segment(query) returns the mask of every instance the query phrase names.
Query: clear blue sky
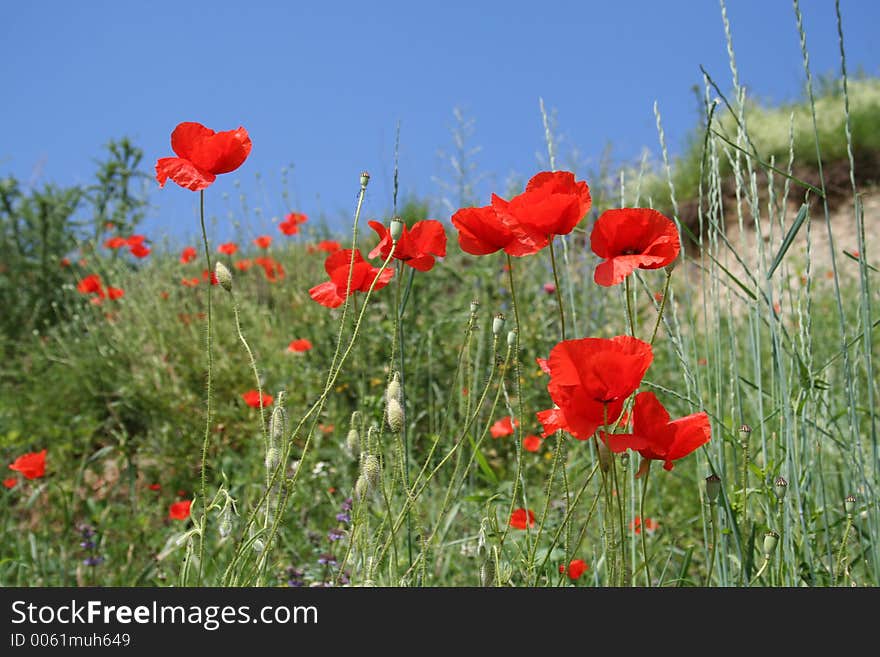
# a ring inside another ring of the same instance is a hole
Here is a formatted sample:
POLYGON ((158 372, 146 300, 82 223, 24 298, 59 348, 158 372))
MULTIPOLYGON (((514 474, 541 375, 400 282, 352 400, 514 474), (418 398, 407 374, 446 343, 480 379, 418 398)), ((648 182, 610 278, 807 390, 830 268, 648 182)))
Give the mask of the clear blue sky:
MULTIPOLYGON (((353 211, 360 170, 372 172, 365 218, 382 217, 390 207, 393 142, 396 122, 401 122, 400 194, 440 197, 434 177, 451 178, 439 150, 451 150, 452 109, 459 106, 475 121, 472 145, 482 147, 475 161, 487 178, 480 190, 503 192, 509 174, 526 179, 539 170, 544 145, 538 97, 556 112, 563 156, 576 146, 581 158, 581 176, 597 164, 607 143, 618 160, 637 160, 644 146, 658 151, 652 104, 658 100, 672 152, 680 150, 697 117, 692 85, 700 82, 700 64, 729 90, 730 76, 719 5, 711 0, 551 1, 424 1, 154 2, 36 0, 5 4, 0 29, 4 132, 0 145, 0 175, 11 174, 30 184, 89 182, 103 143, 126 134, 142 147, 150 171, 157 158, 172 155, 168 136, 179 121, 198 121, 216 130, 246 126, 254 143, 251 156, 239 171, 222 176, 208 191, 208 211, 225 219, 224 191, 239 214, 237 179, 251 209, 246 232, 276 231, 267 224, 286 210, 280 194, 280 168, 291 163, 291 207, 340 227, 353 211), (260 192, 254 177, 261 173, 265 192, 260 192)), ((729 0, 729 13, 741 79, 755 96, 771 100, 792 99, 804 84, 792 3, 784 0, 729 0)), ((876 30, 880 22, 880 1, 842 0, 849 69, 880 73, 876 30)), ((150 234, 195 235, 197 194, 170 185, 151 191, 152 208, 144 227, 150 234)), ((840 70, 834 4, 831 0, 803 0, 813 75, 840 70)), ((228 230, 221 220, 217 240, 228 230)), ((449 218, 436 203, 438 219, 449 218)))

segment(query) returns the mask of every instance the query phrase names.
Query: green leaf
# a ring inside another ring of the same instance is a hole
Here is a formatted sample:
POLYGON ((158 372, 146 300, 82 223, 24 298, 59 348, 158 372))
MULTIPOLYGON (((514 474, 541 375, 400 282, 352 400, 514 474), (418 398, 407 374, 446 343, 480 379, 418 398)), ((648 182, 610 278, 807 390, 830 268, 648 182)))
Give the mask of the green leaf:
POLYGON ((785 255, 789 249, 801 227, 809 217, 809 206, 805 202, 801 207, 782 243, 767 273, 767 279, 769 280, 782 261, 785 255))

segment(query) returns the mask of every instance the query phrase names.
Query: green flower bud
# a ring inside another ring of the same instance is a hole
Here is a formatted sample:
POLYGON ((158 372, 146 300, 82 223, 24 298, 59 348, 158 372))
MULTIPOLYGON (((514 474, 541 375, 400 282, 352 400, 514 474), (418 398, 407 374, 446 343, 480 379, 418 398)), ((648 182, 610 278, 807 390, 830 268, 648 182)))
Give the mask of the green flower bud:
POLYGON ((228 292, 232 292, 232 283, 233 281, 231 272, 221 261, 217 261, 215 265, 215 276, 220 286, 224 288, 228 292))
POLYGON ((379 460, 376 456, 369 454, 363 458, 361 466, 361 476, 365 478, 368 485, 371 490, 378 486, 381 474, 381 468, 379 460))
POLYGON ((392 379, 387 386, 385 395, 386 403, 393 399, 400 401, 401 397, 401 393, 400 376, 398 372, 395 372, 392 379))
POLYGON ((598 441, 598 455, 600 467, 603 472, 608 472, 611 466, 612 460, 612 455, 606 444, 602 441, 598 441))
POLYGON ((346 442, 346 447, 350 454, 355 457, 360 453, 360 443, 358 429, 353 428, 348 431, 346 442))
POLYGON ((357 478, 354 491, 356 499, 361 500, 365 498, 369 491, 369 484, 366 478, 362 475, 357 478))
POLYGON ((404 423, 404 410, 402 404, 395 398, 393 398, 388 401, 386 408, 386 416, 388 425, 393 433, 399 433, 402 431, 404 423))

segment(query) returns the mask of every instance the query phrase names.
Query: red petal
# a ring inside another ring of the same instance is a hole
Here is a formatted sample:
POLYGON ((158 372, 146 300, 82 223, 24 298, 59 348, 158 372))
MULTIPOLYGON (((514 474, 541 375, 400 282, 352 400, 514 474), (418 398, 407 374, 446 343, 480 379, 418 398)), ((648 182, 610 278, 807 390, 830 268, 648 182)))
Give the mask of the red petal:
POLYGON ((447 239, 444 228, 441 222, 434 220, 424 220, 415 223, 409 233, 410 240, 415 246, 417 252, 423 254, 431 254, 437 256, 445 256, 447 239))
POLYGON ((463 208, 457 211, 451 218, 451 222, 459 232, 459 243, 462 250, 472 255, 484 255, 493 253, 507 246, 514 238, 512 231, 501 222, 492 206, 486 206, 477 208, 463 208))
POLYGON ((168 178, 182 187, 195 191, 203 190, 213 183, 216 178, 214 174, 201 171, 194 166, 190 161, 180 158, 160 158, 156 164, 156 178, 160 186, 163 187, 168 178))
POLYGON ((388 257, 392 244, 390 232, 383 223, 376 221, 369 221, 368 224, 378 235, 380 240, 376 247, 368 253, 368 258, 374 258, 380 255, 383 260, 388 257))
POLYGON ((242 126, 235 130, 216 133, 200 124, 193 122, 185 122, 178 125, 172 134, 172 148, 180 157, 188 160, 200 170, 214 174, 228 173, 238 168, 250 154, 252 144, 247 132, 242 126))
POLYGON ((341 305, 344 300, 339 294, 336 286, 331 280, 320 284, 310 289, 309 292, 310 297, 317 302, 329 308, 335 308, 341 305))
POLYGON ((674 440, 667 454, 667 460, 676 460, 688 455, 709 441, 711 437, 711 426, 708 416, 704 411, 675 420, 669 424, 674 430, 674 440))

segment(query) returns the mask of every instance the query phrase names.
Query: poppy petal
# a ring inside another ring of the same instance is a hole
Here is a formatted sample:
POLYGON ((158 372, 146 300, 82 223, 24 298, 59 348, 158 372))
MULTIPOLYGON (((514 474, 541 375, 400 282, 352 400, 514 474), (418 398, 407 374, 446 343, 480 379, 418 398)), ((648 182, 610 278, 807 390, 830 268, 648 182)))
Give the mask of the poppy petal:
POLYGON ((199 170, 188 160, 180 158, 160 158, 156 164, 156 178, 160 186, 163 187, 168 178, 182 187, 195 191, 203 190, 212 184, 217 177, 213 174, 199 170))
POLYGON ((343 297, 339 295, 336 285, 331 281, 327 281, 311 288, 309 292, 310 297, 317 302, 329 308, 335 308, 341 305, 344 301, 343 297))

